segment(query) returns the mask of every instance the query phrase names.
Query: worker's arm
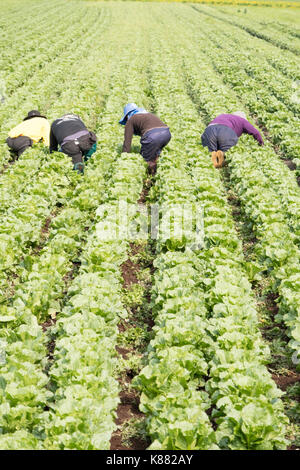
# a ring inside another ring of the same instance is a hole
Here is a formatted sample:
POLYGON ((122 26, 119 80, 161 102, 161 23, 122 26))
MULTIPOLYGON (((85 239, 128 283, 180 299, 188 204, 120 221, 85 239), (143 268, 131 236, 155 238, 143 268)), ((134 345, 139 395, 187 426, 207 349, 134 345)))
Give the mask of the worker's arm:
POLYGON ((253 136, 258 142, 261 146, 264 145, 264 142, 262 137, 259 131, 251 124, 246 120, 244 119, 245 122, 244 125, 243 131, 248 134, 253 136))
POLYGON ((49 150, 50 148, 50 153, 54 152, 52 151, 57 151, 58 149, 58 143, 56 138, 53 132, 52 128, 51 126, 50 137, 50 145, 49 150))
POLYGON ((130 153, 131 149, 131 145, 134 132, 133 124, 131 120, 132 119, 129 119, 126 124, 125 127, 125 131, 123 147, 122 152, 130 153))
POLYGON ((46 119, 42 129, 41 136, 45 145, 48 146, 49 146, 50 136, 50 125, 48 121, 46 119))

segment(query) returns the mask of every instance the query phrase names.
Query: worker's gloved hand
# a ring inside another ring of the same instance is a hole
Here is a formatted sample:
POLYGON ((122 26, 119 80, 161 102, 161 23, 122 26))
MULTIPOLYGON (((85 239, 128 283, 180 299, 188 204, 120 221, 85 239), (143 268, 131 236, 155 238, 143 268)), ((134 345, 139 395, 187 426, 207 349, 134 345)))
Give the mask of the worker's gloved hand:
POLYGON ((220 150, 212 152, 211 157, 213 164, 215 168, 221 168, 224 164, 224 153, 220 150))
POLYGON ((84 163, 80 162, 79 162, 73 165, 75 166, 72 168, 80 174, 84 174, 84 163))
POLYGON ((84 160, 87 161, 90 159, 94 152, 95 153, 97 149, 97 145, 96 143, 87 151, 89 152, 86 152, 84 156, 84 160))

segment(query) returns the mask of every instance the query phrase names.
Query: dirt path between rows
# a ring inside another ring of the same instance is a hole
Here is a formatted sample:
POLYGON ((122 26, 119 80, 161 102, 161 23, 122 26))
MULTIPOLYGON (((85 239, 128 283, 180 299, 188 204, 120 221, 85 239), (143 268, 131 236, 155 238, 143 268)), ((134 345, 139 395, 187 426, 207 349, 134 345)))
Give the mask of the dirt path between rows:
MULTIPOLYGON (((117 353, 123 361, 124 365, 118 378, 121 390, 120 395, 120 402, 116 411, 117 416, 116 420, 117 430, 112 434, 110 450, 144 450, 151 444, 145 429, 145 415, 139 410, 140 398, 139 392, 131 386, 132 380, 138 374, 141 367, 141 360, 149 342, 149 337, 154 323, 151 317, 150 305, 151 299, 151 277, 153 273, 153 265, 148 245, 131 243, 128 258, 121 267, 125 297, 129 295, 129 300, 124 302, 129 315, 129 321, 121 321, 118 326, 119 330, 119 343, 116 347, 117 353), (135 291, 139 292, 140 288, 142 293, 142 301, 130 301, 130 297, 135 291), (132 344, 124 344, 124 339, 137 335, 132 344), (145 271, 148 277, 145 281, 145 271)), ((145 204, 151 184, 148 179, 144 187, 138 204, 145 204)))

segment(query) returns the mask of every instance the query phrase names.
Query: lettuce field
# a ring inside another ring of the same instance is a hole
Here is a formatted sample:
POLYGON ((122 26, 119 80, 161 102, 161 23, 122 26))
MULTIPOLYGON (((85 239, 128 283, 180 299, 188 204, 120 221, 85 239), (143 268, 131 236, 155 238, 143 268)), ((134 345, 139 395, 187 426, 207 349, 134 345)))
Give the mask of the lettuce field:
POLYGON ((300 449, 300 115, 300 9, 300 3, 290 2, 291 8, 263 6, 149 2, 108 2, 67 0, 3 0, 0 22, 0 395, 0 449, 60 449, 257 450, 300 449), (98 148, 81 176, 72 169, 71 158, 60 152, 51 153, 41 144, 34 145, 13 162, 5 142, 9 130, 23 120, 30 109, 37 109, 51 121, 70 111, 79 115, 98 138, 98 148), (118 124, 125 103, 134 102, 159 116, 170 128, 173 138, 160 157, 156 175, 149 176, 135 136, 131 153, 122 153, 123 127, 118 124), (158 221, 164 216, 164 207, 181 206, 202 207, 203 243, 191 246, 189 235, 166 235, 158 229, 155 237, 135 236, 125 229, 121 215, 113 216, 120 202, 140 210, 129 211, 130 224, 148 222, 151 207, 158 207, 158 221), (250 135, 241 136, 238 145, 226 154, 227 166, 217 171, 212 165, 209 152, 201 146, 201 134, 215 115, 242 110, 264 136, 265 146, 260 148, 250 135), (99 237, 101 227, 108 231, 122 233, 122 237, 99 237))

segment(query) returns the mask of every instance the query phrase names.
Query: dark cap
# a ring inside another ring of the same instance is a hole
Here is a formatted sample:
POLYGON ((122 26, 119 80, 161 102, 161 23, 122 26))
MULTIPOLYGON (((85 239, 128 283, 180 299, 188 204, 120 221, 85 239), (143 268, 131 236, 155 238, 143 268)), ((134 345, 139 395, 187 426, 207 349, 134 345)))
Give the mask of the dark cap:
POLYGON ((35 110, 32 110, 28 112, 27 117, 24 118, 24 122, 25 121, 29 119, 31 119, 35 117, 38 117, 47 119, 46 116, 41 115, 39 111, 35 110))

